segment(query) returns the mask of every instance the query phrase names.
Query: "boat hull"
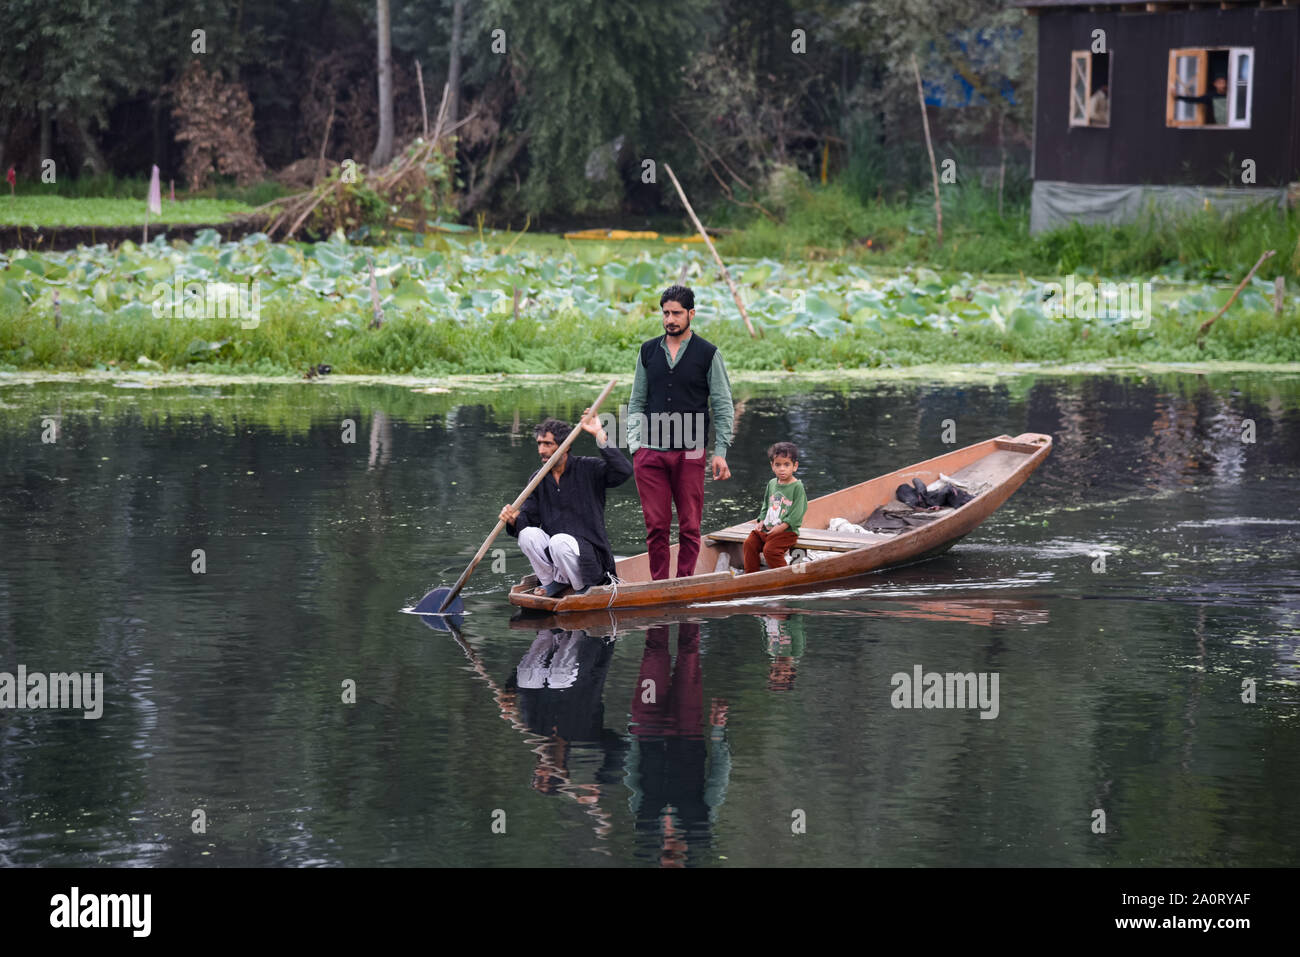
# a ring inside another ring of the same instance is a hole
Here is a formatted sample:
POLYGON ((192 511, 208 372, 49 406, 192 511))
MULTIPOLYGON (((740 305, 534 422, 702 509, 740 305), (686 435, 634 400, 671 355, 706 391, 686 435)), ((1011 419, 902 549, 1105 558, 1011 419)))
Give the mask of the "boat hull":
MULTIPOLYGON (((537 579, 530 575, 510 590, 509 601, 519 607, 558 614, 609 608, 638 608, 729 600, 746 596, 778 593, 926 560, 945 552, 984 521, 1017 490, 1049 454, 1053 440, 1047 435, 1028 433, 1013 438, 1004 435, 936 457, 810 501, 802 532, 825 528, 830 518, 838 516, 859 523, 877 507, 893 500, 896 487, 917 478, 929 484, 941 473, 962 479, 987 476, 990 486, 973 500, 929 524, 887 537, 873 537, 872 543, 820 559, 741 575, 726 571, 650 581, 648 553, 618 560, 615 572, 621 583, 591 588, 586 594, 549 598, 532 594, 537 579)), ((725 553, 735 568, 740 566, 741 543, 703 538, 697 568, 712 569, 725 553)), ((671 569, 675 575, 678 545, 671 546, 671 569)))

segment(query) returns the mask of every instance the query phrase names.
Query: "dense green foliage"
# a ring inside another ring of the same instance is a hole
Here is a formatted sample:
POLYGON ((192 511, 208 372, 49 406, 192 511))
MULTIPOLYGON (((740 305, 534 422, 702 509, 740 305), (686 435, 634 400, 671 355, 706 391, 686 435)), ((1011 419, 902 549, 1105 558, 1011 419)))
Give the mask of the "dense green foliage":
MULTIPOLYGON (((949 0, 919 16, 914 0, 873 0, 844 5, 815 0, 655 0, 648 2, 490 0, 464 3, 459 117, 471 120, 457 131, 458 171, 467 207, 501 222, 592 213, 637 217, 681 209, 661 167, 654 181, 642 181, 644 159, 672 164, 702 206, 725 195, 751 201, 775 170, 796 169, 816 180, 824 157, 832 174, 853 170, 859 188, 871 186, 860 174, 875 156, 890 184, 919 185, 924 177, 910 55, 917 54, 929 94, 956 108, 935 111, 935 132, 941 143, 988 142, 993 123, 1005 120, 1008 148, 1023 157, 1033 69, 1033 23, 994 0, 949 0), (976 84, 963 101, 958 75, 976 84)), ((178 134, 194 117, 178 99, 178 77, 196 61, 247 96, 253 107, 257 153, 247 163, 276 169, 322 153, 333 163, 369 157, 375 138, 375 4, 370 0, 252 4, 234 0, 134 0, 67 7, 29 0, 5 0, 0 55, 0 166, 15 164, 23 187, 38 183, 43 159, 56 159, 58 183, 91 173, 139 176, 157 162, 165 179, 183 180, 178 134)), ((421 130, 421 108, 413 63, 421 61, 431 115, 449 70, 453 0, 391 5, 397 147, 421 130)))
POLYGON ((657 157, 656 126, 664 126, 659 107, 673 98, 681 79, 681 68, 702 44, 705 2, 698 0, 661 0, 654 4, 632 3, 612 4, 604 0, 568 0, 539 7, 531 0, 490 0, 485 6, 484 21, 505 30, 506 58, 528 79, 515 115, 521 131, 528 131, 531 161, 522 199, 524 209, 563 209, 578 212, 615 205, 622 199, 623 183, 616 170, 605 172, 587 161, 593 150, 622 136, 633 155, 657 157))

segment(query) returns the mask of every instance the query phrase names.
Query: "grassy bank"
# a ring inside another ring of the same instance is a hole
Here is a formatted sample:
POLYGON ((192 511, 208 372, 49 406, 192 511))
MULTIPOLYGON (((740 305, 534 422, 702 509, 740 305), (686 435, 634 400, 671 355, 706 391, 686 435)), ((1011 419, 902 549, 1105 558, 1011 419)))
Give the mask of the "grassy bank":
MULTIPOLYGON (((146 208, 145 199, 67 197, 47 195, 24 195, 0 199, 0 225, 14 225, 26 227, 101 226, 120 226, 141 225, 145 222, 146 208)), ((163 199, 161 215, 149 215, 150 224, 183 223, 214 224, 248 213, 253 207, 237 200, 206 198, 171 202, 163 199)))
POLYGON ((1028 199, 1023 195, 1007 203, 999 216, 996 191, 973 185, 947 185, 942 188, 944 239, 942 246, 937 243, 933 198, 928 194, 861 202, 846 185, 804 189, 784 209, 781 223, 754 216, 741 221, 742 228, 718 243, 725 257, 817 258, 846 257, 859 262, 897 266, 924 263, 937 270, 1022 273, 1032 275, 1079 273, 1106 276, 1160 275, 1184 279, 1240 280, 1266 248, 1278 252, 1259 272, 1263 278, 1300 276, 1300 211, 1261 206, 1229 216, 1211 207, 1183 219, 1151 218, 1125 226, 1075 226, 1030 237, 1028 199))

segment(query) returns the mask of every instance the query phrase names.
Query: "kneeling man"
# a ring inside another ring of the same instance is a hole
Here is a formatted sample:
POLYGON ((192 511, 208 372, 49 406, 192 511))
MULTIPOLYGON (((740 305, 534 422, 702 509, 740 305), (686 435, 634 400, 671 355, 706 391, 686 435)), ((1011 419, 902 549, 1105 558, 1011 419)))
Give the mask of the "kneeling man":
MULTIPOLYGON (((568 587, 581 593, 594 584, 603 584, 616 567, 605 529, 604 512, 606 489, 622 484, 633 475, 632 465, 618 448, 610 443, 597 418, 584 419, 580 427, 596 437, 601 453, 599 457, 576 456, 567 451, 518 510, 506 505, 499 513, 510 535, 515 536, 541 584, 533 593, 555 598, 568 587)), ((570 424, 549 418, 534 428, 538 454, 544 464, 571 433, 570 424)))

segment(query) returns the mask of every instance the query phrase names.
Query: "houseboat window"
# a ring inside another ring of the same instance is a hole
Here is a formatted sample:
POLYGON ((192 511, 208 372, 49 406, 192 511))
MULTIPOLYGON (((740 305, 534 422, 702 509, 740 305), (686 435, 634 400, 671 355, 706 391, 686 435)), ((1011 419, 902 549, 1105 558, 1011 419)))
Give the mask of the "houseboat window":
POLYGON ((1204 92, 1200 85, 1200 79, 1204 74, 1201 65, 1205 57, 1204 51, 1174 51, 1171 55, 1171 71, 1174 75, 1174 89, 1171 93, 1171 102, 1173 106, 1173 119, 1177 125, 1196 124, 1200 122, 1200 105, 1187 100, 1177 99, 1177 95, 1198 95, 1204 92))
POLYGON ((1076 51, 1071 54, 1070 126, 1087 125, 1087 109, 1090 90, 1090 55, 1088 51, 1076 51))
POLYGON ((1070 126, 1108 127, 1110 108, 1109 94, 1110 84, 1110 53, 1093 53, 1089 51, 1071 51, 1070 126))
POLYGON ((1169 69, 1169 87, 1165 119, 1168 126, 1215 128, 1249 128, 1253 71, 1253 48, 1185 48, 1170 50, 1169 69))
POLYGON ((1231 50, 1229 74, 1231 78, 1230 92, 1231 96, 1228 122, 1231 127, 1250 127, 1251 85, 1253 66, 1253 51, 1248 49, 1231 50))

